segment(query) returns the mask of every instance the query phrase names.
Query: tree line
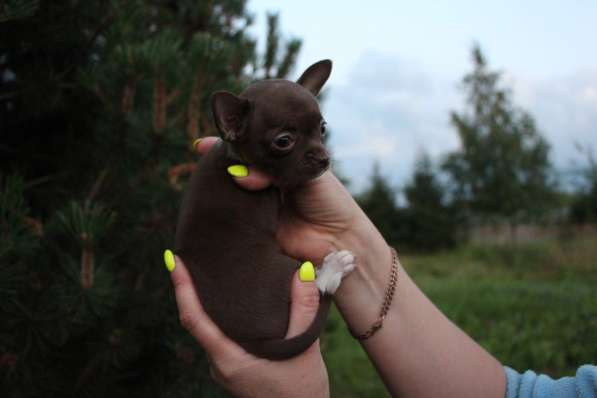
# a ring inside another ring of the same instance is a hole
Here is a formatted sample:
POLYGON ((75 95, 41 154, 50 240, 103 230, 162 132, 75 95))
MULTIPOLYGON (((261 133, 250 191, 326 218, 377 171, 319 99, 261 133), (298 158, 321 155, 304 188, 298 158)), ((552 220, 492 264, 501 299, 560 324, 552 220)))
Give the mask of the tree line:
POLYGON ((571 223, 584 224, 597 222, 597 165, 590 148, 580 148, 586 164, 577 172, 579 178, 572 192, 563 190, 549 156, 550 146, 538 129, 532 116, 514 103, 511 92, 500 83, 500 73, 490 69, 480 47, 476 45, 472 50, 472 71, 463 77, 462 86, 465 96, 465 108, 460 112, 452 111, 450 115, 451 124, 459 136, 460 148, 442 157, 435 165, 427 154, 420 155, 410 180, 402 190, 406 202, 406 206, 398 206, 396 200, 397 192, 380 173, 378 167, 374 167, 369 187, 358 196, 358 201, 389 241, 414 250, 430 250, 451 247, 466 240, 471 227, 483 225, 509 225, 512 240, 516 240, 516 227, 521 224, 571 223))

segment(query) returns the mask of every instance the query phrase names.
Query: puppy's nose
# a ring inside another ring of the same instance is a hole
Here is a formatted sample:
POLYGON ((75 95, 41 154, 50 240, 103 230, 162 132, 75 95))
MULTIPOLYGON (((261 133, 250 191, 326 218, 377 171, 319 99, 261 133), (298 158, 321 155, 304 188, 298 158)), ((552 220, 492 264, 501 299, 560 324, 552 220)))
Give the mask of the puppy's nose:
POLYGON ((318 160, 319 164, 322 169, 326 169, 328 168, 330 164, 330 160, 329 157, 326 157, 318 160))
POLYGON ((323 169, 327 168, 330 164, 330 160, 329 155, 325 152, 323 151, 319 152, 321 151, 314 152, 316 151, 311 151, 306 154, 306 157, 310 163, 323 169))

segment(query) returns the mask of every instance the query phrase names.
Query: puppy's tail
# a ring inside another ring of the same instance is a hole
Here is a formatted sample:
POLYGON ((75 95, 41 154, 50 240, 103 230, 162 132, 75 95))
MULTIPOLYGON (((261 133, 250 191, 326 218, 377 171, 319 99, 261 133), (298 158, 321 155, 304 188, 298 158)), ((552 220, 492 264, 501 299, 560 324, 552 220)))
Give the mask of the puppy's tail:
POLYGON ((256 342, 251 342, 251 348, 247 347, 252 354, 261 357, 276 360, 281 360, 293 357, 301 353, 311 346, 317 339, 321 333, 328 315, 331 302, 331 296, 327 294, 321 294, 318 310, 313 321, 306 331, 299 335, 288 339, 284 339, 268 340, 256 342))

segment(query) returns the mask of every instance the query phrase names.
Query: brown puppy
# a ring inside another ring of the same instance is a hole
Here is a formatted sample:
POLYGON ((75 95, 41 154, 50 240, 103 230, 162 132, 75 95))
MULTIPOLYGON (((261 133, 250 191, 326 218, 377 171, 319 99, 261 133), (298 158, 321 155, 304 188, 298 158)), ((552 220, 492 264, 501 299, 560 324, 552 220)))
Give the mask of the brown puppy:
POLYGON ((176 236, 175 251, 188 267, 205 310, 225 333, 248 351, 258 356, 273 359, 282 359, 294 356, 304 351, 316 340, 323 328, 330 303, 330 295, 335 292, 343 275, 354 269, 354 257, 347 251, 329 253, 319 271, 316 282, 322 294, 317 315, 308 330, 295 338, 284 339, 289 321, 289 301, 291 281, 301 261, 285 256, 275 239, 282 197, 280 189, 290 190, 320 175, 328 168, 330 160, 322 141, 325 125, 315 97, 331 73, 331 61, 323 60, 309 67, 296 83, 284 80, 266 80, 251 84, 239 97, 225 91, 212 94, 212 107, 215 123, 224 141, 201 159, 192 180, 180 213, 176 236), (276 186, 257 192, 243 190, 227 175, 227 167, 239 163, 255 166, 272 176, 276 186))

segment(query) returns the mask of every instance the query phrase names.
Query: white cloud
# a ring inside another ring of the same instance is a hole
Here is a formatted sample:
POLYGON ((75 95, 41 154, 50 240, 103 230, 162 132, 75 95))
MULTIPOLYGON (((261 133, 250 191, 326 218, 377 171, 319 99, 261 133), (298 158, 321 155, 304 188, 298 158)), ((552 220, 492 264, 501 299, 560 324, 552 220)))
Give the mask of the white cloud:
MULTIPOLYGON (((464 107, 464 94, 457 89, 459 81, 467 71, 450 79, 428 71, 424 66, 403 58, 397 54, 388 54, 367 50, 362 54, 349 73, 350 78, 346 84, 332 87, 323 109, 332 129, 331 144, 335 158, 340 161, 341 169, 353 182, 353 190, 357 192, 366 187, 373 163, 377 161, 380 165, 382 173, 390 178, 392 184, 403 185, 408 179, 417 154, 423 150, 429 153, 436 159, 459 146, 456 132, 449 124, 449 111, 464 107)), ((515 103, 531 113, 541 131, 552 146, 552 159, 557 167, 561 169, 570 165, 571 160, 579 156, 574 143, 588 144, 597 149, 597 68, 563 76, 540 80, 505 72, 502 84, 512 89, 515 103)))
POLYGON ((432 78, 423 66, 394 54, 389 55, 369 50, 363 53, 350 72, 351 78, 346 85, 332 87, 323 110, 332 127, 332 147, 335 158, 341 162, 342 169, 352 181, 353 191, 360 191, 365 187, 374 162, 379 162, 382 172, 396 184, 403 184, 408 177, 417 154, 424 150, 436 156, 456 147, 456 136, 450 133, 448 121, 448 105, 457 94, 454 85, 432 78))
POLYGON ((595 104, 593 105, 597 105, 597 88, 595 87, 585 87, 581 94, 581 100, 585 101, 586 102, 591 102, 595 104))
POLYGON ((362 89, 375 91, 379 94, 396 93, 402 93, 407 92, 419 96, 424 96, 433 91, 433 81, 429 79, 424 67, 416 62, 399 56, 398 54, 389 54, 371 49, 365 49, 349 72, 349 79, 351 84, 362 89))
POLYGON ((359 135, 363 138, 356 143, 342 145, 340 144, 335 152, 335 156, 339 159, 344 160, 350 160, 350 158, 369 157, 374 159, 383 160, 392 157, 396 153, 398 146, 397 138, 391 131, 387 130, 385 126, 378 121, 370 127, 364 128, 359 135))
POLYGON ((561 169, 568 167, 573 160, 580 155, 574 145, 576 144, 597 146, 597 69, 591 70, 582 70, 570 75, 538 80, 522 77, 513 77, 514 95, 519 104, 534 116, 540 130, 552 146, 552 159, 557 167, 561 169), (522 86, 526 87, 524 91, 518 89, 522 86), (521 91, 525 94, 519 95, 521 91))

